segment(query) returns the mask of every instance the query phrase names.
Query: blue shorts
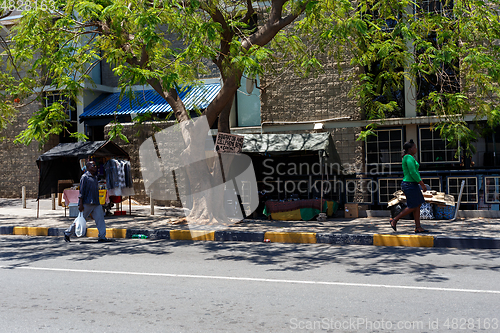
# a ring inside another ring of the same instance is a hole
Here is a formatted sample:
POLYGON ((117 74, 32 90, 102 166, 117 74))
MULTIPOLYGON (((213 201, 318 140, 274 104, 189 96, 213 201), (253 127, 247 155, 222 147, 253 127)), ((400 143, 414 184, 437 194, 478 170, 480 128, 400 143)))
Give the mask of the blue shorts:
POLYGON ((401 188, 404 193, 406 197, 407 205, 408 208, 414 208, 418 207, 425 202, 424 198, 422 194, 421 189, 418 183, 414 182, 407 182, 403 181, 401 185, 401 188))

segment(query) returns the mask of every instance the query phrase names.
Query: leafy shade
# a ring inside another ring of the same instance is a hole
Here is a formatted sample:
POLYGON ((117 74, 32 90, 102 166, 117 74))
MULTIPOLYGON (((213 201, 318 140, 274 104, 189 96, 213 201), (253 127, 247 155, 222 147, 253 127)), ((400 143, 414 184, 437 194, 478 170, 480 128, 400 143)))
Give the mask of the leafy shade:
MULTIPOLYGON (((298 20, 307 20, 308 13, 317 12, 319 6, 324 11, 333 0, 326 1, 325 5, 309 0, 277 0, 270 2, 217 0, 213 1, 157 0, 70 0, 56 1, 60 11, 52 12, 40 7, 26 12, 13 29, 10 44, 4 44, 4 54, 9 54, 8 62, 12 69, 4 77, 2 90, 7 92, 1 99, 6 101, 20 95, 23 104, 33 101, 43 102, 44 93, 47 89, 61 91, 67 96, 77 96, 82 93, 83 86, 93 83, 90 75, 93 68, 103 61, 109 63, 120 80, 119 85, 124 93, 133 85, 149 84, 171 105, 175 117, 178 122, 189 120, 189 112, 179 97, 176 87, 201 84, 200 78, 215 71, 223 80, 223 86, 219 94, 204 111, 210 125, 219 120, 219 131, 229 131, 228 122, 226 127, 221 125, 221 118, 229 119, 229 113, 219 116, 226 106, 231 103, 238 88, 244 71, 253 77, 264 73, 263 63, 274 55, 267 45, 286 27, 298 20), (16 69, 22 65, 27 69, 21 73, 16 69)), ((18 142, 26 143, 36 140, 43 144, 50 135, 68 128, 54 107, 33 116, 28 127, 18 138, 18 142)), ((17 106, 4 102, 2 111, 17 106)), ((120 131, 115 125, 113 131, 120 131)))
MULTIPOLYGON (((434 2, 435 8, 407 0, 362 0, 355 2, 344 0, 275 0, 268 2, 245 0, 211 0, 207 1, 171 0, 58 0, 59 12, 50 12, 41 8, 26 12, 13 30, 10 44, 2 43, 4 67, 8 70, 1 72, 0 107, 3 115, 34 100, 43 102, 44 91, 48 89, 63 91, 66 96, 78 96, 85 85, 93 84, 89 73, 98 63, 108 62, 120 79, 119 85, 124 92, 134 84, 149 84, 169 103, 178 122, 189 120, 189 112, 178 96, 176 87, 201 83, 200 77, 215 73, 223 79, 222 90, 204 111, 210 126, 219 121, 219 131, 228 132, 229 112, 222 112, 233 100, 243 74, 253 77, 264 74, 271 75, 269 63, 294 66, 296 74, 304 76, 317 72, 324 64, 323 59, 348 62, 359 69, 350 77, 355 84, 350 96, 360 102, 367 120, 378 120, 404 116, 404 99, 416 99, 420 116, 438 116, 446 125, 442 133, 452 142, 458 140, 464 144, 467 153, 471 152, 472 132, 464 130, 466 114, 473 114, 493 127, 499 125, 500 53, 500 22, 497 10, 500 0, 486 2, 465 0, 434 2), (405 95, 404 80, 412 81, 416 94, 405 95), (320 57, 323 53, 332 57, 320 57), (13 102, 18 97, 21 103, 13 102)), ((19 142, 44 141, 52 134, 67 128, 55 107, 34 115, 29 126, 18 138, 19 142)))

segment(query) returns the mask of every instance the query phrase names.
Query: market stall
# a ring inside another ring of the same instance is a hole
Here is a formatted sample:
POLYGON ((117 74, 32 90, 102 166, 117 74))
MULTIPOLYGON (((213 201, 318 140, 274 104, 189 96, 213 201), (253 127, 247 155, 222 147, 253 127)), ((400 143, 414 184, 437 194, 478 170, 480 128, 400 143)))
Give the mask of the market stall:
POLYGON ((259 206, 263 214, 275 220, 309 220, 322 213, 332 216, 338 208, 337 198, 331 196, 334 191, 327 191, 323 186, 331 185, 329 175, 338 174, 343 168, 330 132, 322 133, 282 134, 243 134, 244 138, 243 152, 251 157, 256 173, 260 201, 259 206))
MULTIPOLYGON (((125 196, 129 196, 129 212, 131 209, 130 200, 130 196, 134 194, 132 181, 131 180, 129 156, 127 152, 111 141, 87 141, 89 142, 66 143, 62 143, 39 156, 36 162, 39 169, 39 177, 38 200, 41 196, 59 192, 58 183, 63 180, 70 180, 67 191, 76 190, 82 173, 82 162, 87 159, 95 160, 98 167, 98 176, 102 185, 101 190, 108 190, 105 195, 107 203, 110 201, 109 197, 114 196, 118 197, 125 196), (116 177, 117 173, 121 177, 116 177)), ((71 198, 76 197, 70 192, 66 193, 67 207, 71 202, 71 198)))

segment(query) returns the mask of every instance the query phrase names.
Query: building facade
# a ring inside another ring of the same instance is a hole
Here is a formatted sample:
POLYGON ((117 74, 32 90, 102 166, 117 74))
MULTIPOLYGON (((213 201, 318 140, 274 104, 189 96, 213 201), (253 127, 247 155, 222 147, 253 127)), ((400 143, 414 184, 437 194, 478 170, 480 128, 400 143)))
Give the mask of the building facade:
MULTIPOLYGON (((375 121, 366 120, 358 100, 348 94, 353 86, 347 78, 352 72, 366 70, 341 63, 342 72, 338 72, 338 63, 326 60, 325 70, 314 77, 300 79, 293 72, 285 73, 277 80, 271 75, 252 80, 243 78, 234 102, 230 121, 232 134, 297 133, 327 132, 331 134, 343 168, 341 173, 327 167, 324 175, 329 183, 327 196, 341 203, 358 203, 367 204, 374 208, 383 209, 395 191, 399 189, 402 178, 401 161, 401 150, 404 142, 413 139, 420 149, 417 159, 420 163, 423 179, 434 190, 457 195, 462 181, 466 182, 462 201, 466 208, 498 210, 500 186, 499 155, 496 150, 500 140, 499 131, 487 131, 481 122, 474 124, 472 115, 467 118, 471 127, 481 134, 475 145, 477 150, 473 157, 456 156, 456 148, 450 147, 431 126, 441 119, 417 114, 415 97, 416 89, 409 81, 405 81, 403 111, 401 117, 375 121), (362 130, 371 123, 377 123, 376 136, 370 136, 366 142, 357 140, 362 130)), ((25 128, 27 119, 39 106, 34 104, 20 111, 16 120, 5 133, 9 139, 0 144, 1 164, 0 197, 20 197, 21 186, 26 186, 30 197, 35 197, 38 172, 35 162, 38 155, 69 138, 62 137, 55 138, 40 151, 35 142, 28 147, 13 145, 13 137, 25 128)), ((107 63, 103 61, 90 73, 95 84, 87 84, 75 103, 76 114, 67 113, 78 131, 87 134, 92 141, 105 139, 112 118, 104 110, 117 110, 117 105, 104 105, 112 95, 119 93, 118 80, 107 63)), ((131 156, 135 182, 135 191, 139 201, 146 202, 147 198, 141 179, 138 151, 140 144, 152 134, 152 127, 146 124, 139 128, 130 122, 136 111, 129 103, 127 108, 120 108, 119 120, 125 127, 125 134, 131 139, 130 143, 118 142, 131 156)), ((275 198, 284 199, 289 197, 318 196, 318 192, 305 194, 295 191, 275 193, 275 198)), ((215 71, 204 79, 206 84, 220 84, 219 74, 215 71)), ((296 182, 309 178, 309 174, 296 174, 289 181, 296 182)), ((133 89, 139 92, 150 91, 152 87, 138 86, 133 89)), ((261 184, 260 190, 265 190, 265 184, 261 184)), ((57 91, 49 93, 57 96, 57 91)), ((211 102, 207 98, 202 102, 211 102)))

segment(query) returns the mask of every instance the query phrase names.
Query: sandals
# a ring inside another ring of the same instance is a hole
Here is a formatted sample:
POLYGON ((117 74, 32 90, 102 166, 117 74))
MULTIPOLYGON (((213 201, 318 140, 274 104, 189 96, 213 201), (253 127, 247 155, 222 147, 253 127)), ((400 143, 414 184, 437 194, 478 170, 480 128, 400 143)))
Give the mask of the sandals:
MULTIPOLYGON (((396 228, 397 221, 393 218, 391 218, 390 221, 389 220, 391 226, 394 231, 397 231, 397 226, 396 228), (393 222, 396 222, 396 223, 393 224, 393 222)), ((415 233, 429 233, 429 230, 424 229, 421 227, 419 228, 415 228, 415 233)))
MULTIPOLYGON (((392 217, 390 220, 390 224, 393 230, 396 231, 397 231, 397 229, 396 224, 393 224, 394 219, 392 217)), ((397 224, 397 221, 396 222, 397 224)))

